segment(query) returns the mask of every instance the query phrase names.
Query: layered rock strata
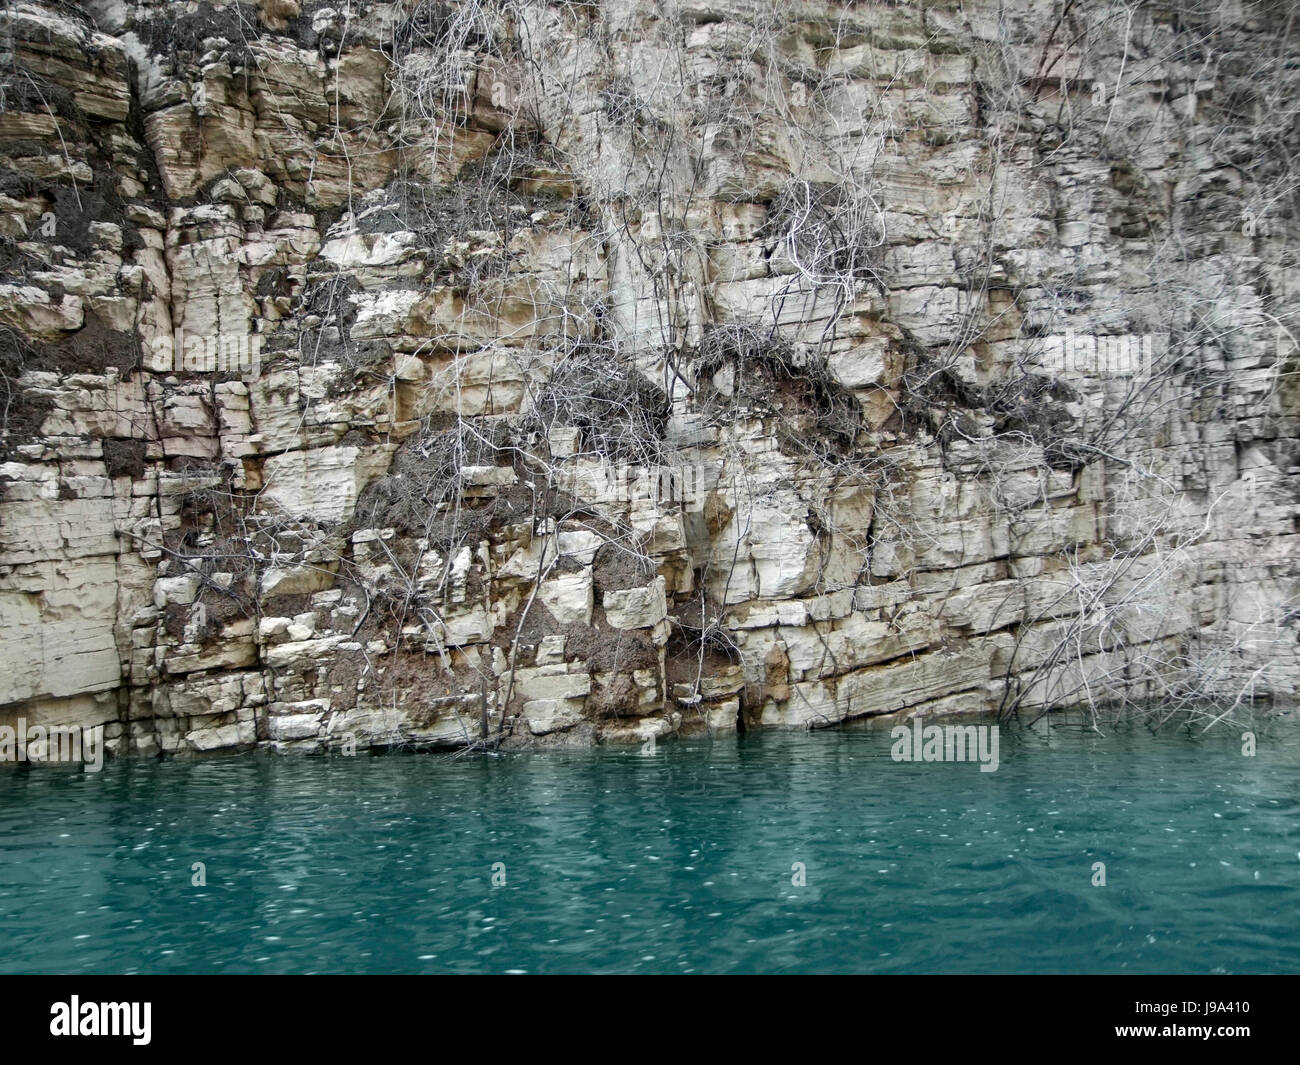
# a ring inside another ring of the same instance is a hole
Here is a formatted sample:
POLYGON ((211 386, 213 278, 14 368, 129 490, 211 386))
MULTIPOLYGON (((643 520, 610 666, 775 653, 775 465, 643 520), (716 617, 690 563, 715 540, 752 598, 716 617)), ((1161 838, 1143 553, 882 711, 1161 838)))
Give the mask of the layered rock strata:
POLYGON ((10 0, 0 33, 0 720, 104 727, 117 754, 618 742, 904 713, 1037 712, 1050 706, 1287 704, 1297 693, 1297 586, 1297 33, 1284 4, 971 2, 377 3, 10 0))

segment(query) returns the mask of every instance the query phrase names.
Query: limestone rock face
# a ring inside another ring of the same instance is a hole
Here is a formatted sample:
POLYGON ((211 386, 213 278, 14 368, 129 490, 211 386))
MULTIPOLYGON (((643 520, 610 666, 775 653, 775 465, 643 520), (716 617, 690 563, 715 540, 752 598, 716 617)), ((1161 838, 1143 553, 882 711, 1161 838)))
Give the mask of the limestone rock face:
POLYGON ((1295 171, 1300 39, 1275 5, 1142 5, 1129 21, 1022 0, 790 4, 768 0, 581 4, 132 0, 12 0, 0 13, 0 721, 104 727, 112 754, 618 743, 754 727, 818 727, 873 716, 1115 705, 1293 703, 1300 678, 1300 533, 1295 171))

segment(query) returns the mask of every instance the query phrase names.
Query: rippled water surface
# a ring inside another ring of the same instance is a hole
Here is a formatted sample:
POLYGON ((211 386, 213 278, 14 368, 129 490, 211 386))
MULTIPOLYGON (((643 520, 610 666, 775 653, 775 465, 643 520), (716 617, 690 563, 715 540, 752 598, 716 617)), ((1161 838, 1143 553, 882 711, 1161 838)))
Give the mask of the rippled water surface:
POLYGON ((1016 738, 1003 732, 999 770, 982 774, 974 764, 895 764, 883 729, 755 736, 660 745, 654 756, 611 750, 456 758, 418 755, 321 759, 235 757, 197 762, 119 762, 94 775, 69 768, 0 771, 0 971, 9 972, 1296 972, 1300 966, 1300 730, 1280 725, 1261 735, 1257 757, 1243 757, 1237 731, 1198 737, 1128 728, 1101 737, 1058 726, 1016 738), (206 886, 192 885, 194 862, 206 863, 206 886), (1095 862, 1105 862, 1106 887, 1093 886, 1095 862), (493 863, 504 863, 505 884, 493 886, 493 863), (795 862, 806 867, 806 885, 794 886, 795 862))

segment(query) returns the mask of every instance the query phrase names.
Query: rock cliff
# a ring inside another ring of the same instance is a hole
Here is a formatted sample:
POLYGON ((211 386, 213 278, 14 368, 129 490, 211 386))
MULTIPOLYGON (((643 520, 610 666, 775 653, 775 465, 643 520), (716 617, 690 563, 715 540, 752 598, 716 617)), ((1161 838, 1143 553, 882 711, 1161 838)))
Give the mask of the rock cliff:
POLYGON ((0 28, 0 720, 105 727, 116 754, 617 742, 760 727, 816 727, 870 715, 1293 702, 1300 677, 1297 545, 1300 29, 1286 2, 1020 0, 554 2, 9 0, 0 28))

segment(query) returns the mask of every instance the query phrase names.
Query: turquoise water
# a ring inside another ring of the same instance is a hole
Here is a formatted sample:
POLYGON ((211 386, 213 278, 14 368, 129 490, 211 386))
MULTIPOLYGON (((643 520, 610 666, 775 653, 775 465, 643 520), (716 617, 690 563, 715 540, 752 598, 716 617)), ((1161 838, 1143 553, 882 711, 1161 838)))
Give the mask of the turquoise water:
POLYGON ((1130 729, 1100 737, 1060 726, 1014 737, 1003 730, 999 770, 982 774, 974 764, 893 763, 887 731, 866 729, 661 743, 655 755, 609 750, 455 758, 425 755, 315 759, 233 757, 195 762, 118 762, 93 775, 65 767, 0 772, 0 972, 1189 972, 1300 972, 1300 731, 1280 725, 1261 735, 1257 757, 1242 757, 1238 731, 1203 737, 1130 729), (206 864, 206 887, 192 884, 194 862, 206 864), (1106 863, 1106 886, 1092 886, 1098 861, 1106 863), (805 866, 806 885, 792 885, 794 862, 805 866), (505 884, 493 886, 493 863, 504 863, 505 884))

